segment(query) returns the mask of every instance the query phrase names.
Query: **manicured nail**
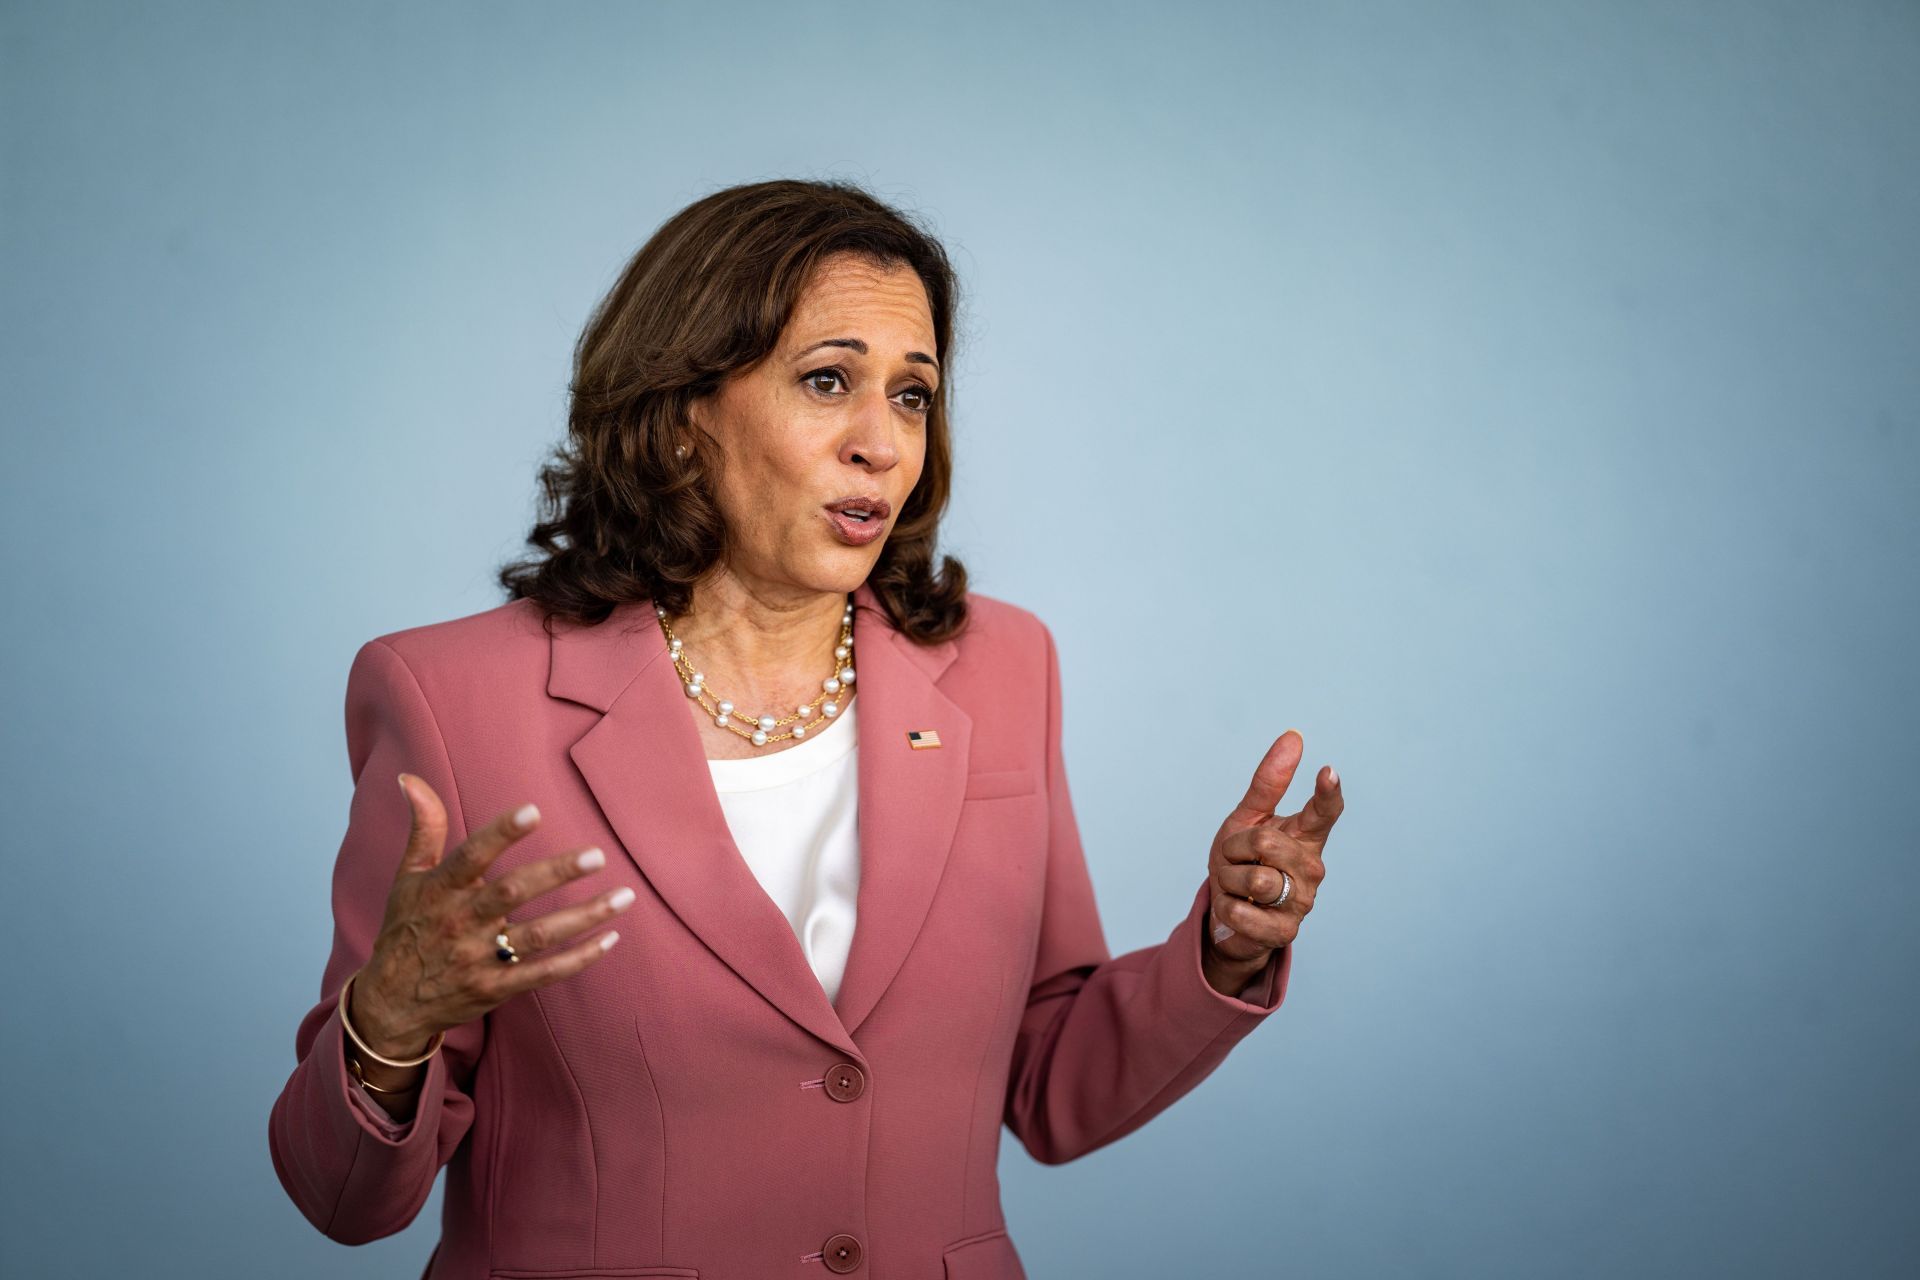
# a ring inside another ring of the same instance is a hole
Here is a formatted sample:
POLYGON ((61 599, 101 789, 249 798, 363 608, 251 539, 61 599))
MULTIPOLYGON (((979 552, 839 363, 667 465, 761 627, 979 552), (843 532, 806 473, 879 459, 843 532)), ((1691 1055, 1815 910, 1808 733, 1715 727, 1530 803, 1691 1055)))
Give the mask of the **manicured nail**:
POLYGON ((1339 777, 1336 771, 1329 765, 1329 779, 1330 785, 1337 787, 1339 784, 1339 777))
POLYGON ((608 901, 610 907, 616 910, 623 909, 632 903, 635 897, 635 893, 630 887, 622 886, 611 895, 608 901))
POLYGON ((1217 943, 1232 935, 1235 931, 1228 926, 1221 924, 1216 924, 1213 929, 1212 935, 1213 940, 1217 943))
POLYGON ((397 779, 404 796, 410 800, 410 794, 407 789, 406 784, 406 779, 407 775, 404 772, 397 775, 397 779))
POLYGON ((597 870, 605 865, 605 855, 601 849, 594 847, 583 852, 577 859, 577 865, 580 870, 586 871, 597 870))
POLYGON ((600 948, 604 951, 611 948, 618 939, 619 935, 616 931, 609 930, 601 936, 600 943, 600 948))
POLYGON ((514 825, 522 829, 530 828, 539 818, 539 812, 536 806, 532 804, 527 804, 518 809, 513 816, 514 825))

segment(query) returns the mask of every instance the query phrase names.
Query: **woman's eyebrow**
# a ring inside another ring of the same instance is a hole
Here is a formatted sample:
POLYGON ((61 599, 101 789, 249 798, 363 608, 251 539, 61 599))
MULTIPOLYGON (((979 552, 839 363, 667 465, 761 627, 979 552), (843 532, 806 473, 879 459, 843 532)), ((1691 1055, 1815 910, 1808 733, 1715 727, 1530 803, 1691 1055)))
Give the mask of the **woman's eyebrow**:
MULTIPOLYGON (((864 340, 855 337, 825 339, 797 353, 793 358, 798 359, 821 347, 833 346, 850 348, 863 355, 868 354, 868 347, 864 340)), ((904 358, 909 362, 929 364, 938 372, 940 368, 936 359, 921 351, 908 351, 904 358)))

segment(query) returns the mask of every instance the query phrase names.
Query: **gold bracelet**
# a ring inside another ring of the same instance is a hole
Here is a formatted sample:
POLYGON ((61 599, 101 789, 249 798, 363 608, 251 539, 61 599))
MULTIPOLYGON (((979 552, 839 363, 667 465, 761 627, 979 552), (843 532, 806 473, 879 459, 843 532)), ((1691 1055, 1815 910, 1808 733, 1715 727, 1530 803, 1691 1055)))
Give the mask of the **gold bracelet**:
POLYGON ((358 1035, 348 1017, 350 994, 353 981, 359 975, 357 970, 343 985, 338 1003, 342 1026, 355 1045, 370 1058, 387 1066, 396 1068, 416 1066, 426 1062, 439 1050, 444 1039, 444 1031, 435 1032, 425 1052, 420 1056, 406 1060, 389 1059, 372 1050, 358 1035))
POLYGON ((347 1059, 350 1073, 359 1085, 372 1092, 396 1096, 414 1093, 420 1086, 420 1081, 403 1089, 385 1089, 371 1083, 365 1076, 363 1066, 357 1056, 349 1055, 347 1059))

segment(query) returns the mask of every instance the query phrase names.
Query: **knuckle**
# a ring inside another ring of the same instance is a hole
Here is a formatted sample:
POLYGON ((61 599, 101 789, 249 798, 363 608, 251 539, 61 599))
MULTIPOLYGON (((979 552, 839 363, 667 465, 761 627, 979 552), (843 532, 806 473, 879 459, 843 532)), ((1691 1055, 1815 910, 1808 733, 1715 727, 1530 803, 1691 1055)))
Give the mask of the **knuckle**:
POLYGON ((451 955, 454 963, 460 967, 463 973, 476 973, 485 972, 481 965, 491 954, 491 942, 467 934, 463 934, 452 943, 451 955))
POLYGON ((509 993, 507 986, 509 969, 516 967, 496 963, 485 967, 476 967, 472 970, 471 988, 475 996, 489 1007, 499 1004, 509 993))
POLYGON ((470 904, 473 915, 479 919, 492 920, 505 916, 513 904, 514 900, 508 882, 497 880, 487 883, 473 895, 470 904))

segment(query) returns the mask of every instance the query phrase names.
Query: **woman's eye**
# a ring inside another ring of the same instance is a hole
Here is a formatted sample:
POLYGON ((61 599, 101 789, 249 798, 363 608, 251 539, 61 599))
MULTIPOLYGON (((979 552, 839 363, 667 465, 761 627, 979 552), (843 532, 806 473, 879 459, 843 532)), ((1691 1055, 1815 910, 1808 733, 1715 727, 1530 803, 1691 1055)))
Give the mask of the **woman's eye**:
MULTIPOLYGON (((844 370, 838 367, 829 367, 813 371, 804 376, 803 381, 826 394, 833 394, 815 380, 830 379, 837 382, 843 390, 847 380, 844 370)), ((913 412, 924 414, 930 411, 934 398, 933 392, 922 383, 914 383, 903 389, 903 394, 919 397, 918 401, 910 406, 913 412)))

